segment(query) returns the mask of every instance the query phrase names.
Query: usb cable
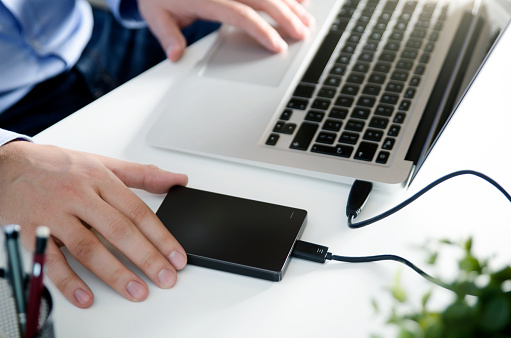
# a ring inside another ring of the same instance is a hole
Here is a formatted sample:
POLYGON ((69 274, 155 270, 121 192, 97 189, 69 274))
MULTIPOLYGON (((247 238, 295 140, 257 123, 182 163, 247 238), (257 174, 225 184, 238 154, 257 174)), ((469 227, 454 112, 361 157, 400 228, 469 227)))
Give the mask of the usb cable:
MULTIPOLYGON (((373 187, 372 183, 359 180, 355 181, 351 188, 346 207, 346 213, 348 220, 348 226, 353 229, 360 228, 376 222, 391 215, 405 207, 436 186, 445 181, 454 177, 465 175, 474 175, 483 179, 488 182, 496 188, 511 202, 511 195, 504 188, 491 178, 479 172, 470 170, 462 170, 444 176, 431 183, 417 193, 400 204, 379 215, 357 223, 352 222, 361 212, 368 199, 373 187)), ((409 261, 399 256, 388 254, 371 256, 351 257, 335 255, 328 251, 328 247, 304 241, 296 240, 291 256, 319 263, 324 263, 329 260, 352 263, 363 263, 381 261, 395 261, 404 264, 412 269, 427 280, 449 290, 454 291, 449 285, 431 276, 409 261)))
POLYGON ((380 261, 395 261, 404 264, 412 269, 425 279, 442 287, 453 291, 449 285, 430 275, 406 259, 399 256, 389 254, 369 256, 351 257, 335 255, 328 251, 328 247, 300 240, 296 240, 291 256, 319 263, 324 263, 329 260, 352 263, 364 263, 380 261))

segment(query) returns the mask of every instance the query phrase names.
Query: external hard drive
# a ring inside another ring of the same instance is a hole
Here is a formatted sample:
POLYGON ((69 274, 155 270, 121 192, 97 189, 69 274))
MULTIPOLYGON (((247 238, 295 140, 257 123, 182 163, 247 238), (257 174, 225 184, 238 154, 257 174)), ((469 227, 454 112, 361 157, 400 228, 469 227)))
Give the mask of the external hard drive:
POLYGON ((305 210, 199 190, 175 185, 170 190, 158 210, 157 215, 170 232, 174 235, 187 252, 189 264, 275 281, 280 281, 287 267, 295 241, 300 238, 306 224, 307 214, 305 210))

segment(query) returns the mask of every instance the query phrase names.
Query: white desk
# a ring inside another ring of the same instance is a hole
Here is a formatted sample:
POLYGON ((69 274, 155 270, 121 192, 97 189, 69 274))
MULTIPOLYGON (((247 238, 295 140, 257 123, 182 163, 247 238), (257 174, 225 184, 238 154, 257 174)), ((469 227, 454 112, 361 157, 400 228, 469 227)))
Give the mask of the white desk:
MULTIPOLYGON (((510 262, 511 206, 499 192, 477 177, 464 176, 445 183, 394 216, 363 229, 351 230, 346 227, 345 207, 349 186, 167 151, 148 146, 144 140, 145 131, 154 117, 152 111, 164 93, 202 54, 213 38, 208 38, 188 50, 186 58, 178 64, 163 63, 35 137, 36 141, 144 163, 153 163, 167 170, 188 173, 191 187, 308 209, 309 219, 302 239, 329 246, 333 253, 351 256, 390 253, 404 256, 433 274, 447 277, 456 265, 455 254, 446 251, 437 270, 424 265, 425 257, 417 247, 432 238, 464 239, 470 235, 475 236, 475 251, 484 255, 497 254, 496 262, 510 262)), ((144 277, 150 288, 150 296, 143 303, 131 303, 117 294, 69 257, 70 263, 95 293, 95 302, 91 308, 84 310, 73 307, 47 279, 54 301, 54 318, 57 337, 309 337, 315 335, 327 337, 367 337, 372 333, 394 335, 383 323, 389 313, 390 295, 385 289, 392 285, 396 273, 400 270, 404 286, 418 303, 422 294, 432 286, 411 270, 397 263, 385 262, 358 265, 332 262, 324 265, 293 259, 282 281, 277 283, 191 266, 179 272, 177 285, 171 290, 160 290, 144 277), (384 314, 375 314, 370 299, 377 299, 384 314)), ((409 190, 395 195, 374 193, 360 218, 369 217, 387 209, 436 178, 458 169, 473 169, 486 173, 511 190, 509 150, 511 118, 509 107, 511 68, 507 65, 511 54, 511 31, 508 31, 492 55, 428 160, 409 190), (476 121, 482 115, 485 119, 476 121)), ((139 196, 155 211, 163 197, 139 192, 139 196)), ((433 304, 441 304, 452 295, 446 291, 434 286, 433 304)))

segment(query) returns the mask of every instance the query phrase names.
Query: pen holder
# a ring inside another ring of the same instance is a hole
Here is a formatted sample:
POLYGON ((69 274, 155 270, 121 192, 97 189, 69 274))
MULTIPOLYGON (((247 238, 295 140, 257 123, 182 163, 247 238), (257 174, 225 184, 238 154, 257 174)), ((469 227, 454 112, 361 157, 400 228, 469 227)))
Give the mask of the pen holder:
MULTIPOLYGON (((18 324, 17 312, 15 302, 10 285, 5 277, 5 273, 3 269, 0 269, 0 337, 13 338, 21 337, 18 324)), ((47 288, 44 286, 41 303, 39 319, 39 331, 35 337, 48 338, 54 338, 54 332, 52 316, 52 301, 51 296, 47 288)))

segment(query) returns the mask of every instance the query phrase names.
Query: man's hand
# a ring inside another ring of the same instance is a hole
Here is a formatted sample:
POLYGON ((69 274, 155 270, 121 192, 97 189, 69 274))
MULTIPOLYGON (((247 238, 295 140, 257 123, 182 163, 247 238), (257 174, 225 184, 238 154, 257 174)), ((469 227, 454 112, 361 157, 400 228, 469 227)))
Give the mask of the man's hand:
POLYGON ((142 279, 123 265, 101 242, 90 228, 94 230, 120 251, 138 267, 160 288, 171 288, 176 282, 176 271, 186 266, 186 253, 146 204, 141 201, 128 187, 144 189, 154 193, 166 193, 172 185, 187 185, 187 175, 170 173, 150 165, 137 164, 51 146, 39 145, 23 141, 15 141, 0 147, 0 224, 20 224, 22 244, 29 250, 33 250, 36 226, 48 225, 52 235, 47 247, 47 274, 67 299, 78 307, 89 307, 93 301, 93 293, 69 266, 59 247, 64 245, 79 262, 127 299, 139 302, 148 296, 148 287, 142 279))
POLYGON ((138 5, 141 15, 147 22, 149 27, 162 46, 168 58, 173 61, 179 60, 183 54, 186 47, 186 42, 181 32, 181 28, 186 27, 197 19, 202 19, 230 24, 244 30, 270 51, 280 52, 286 49, 287 45, 274 28, 259 15, 257 11, 265 12, 292 38, 299 40, 305 38, 312 23, 313 19, 300 4, 303 0, 172 0, 138 0, 138 5))

